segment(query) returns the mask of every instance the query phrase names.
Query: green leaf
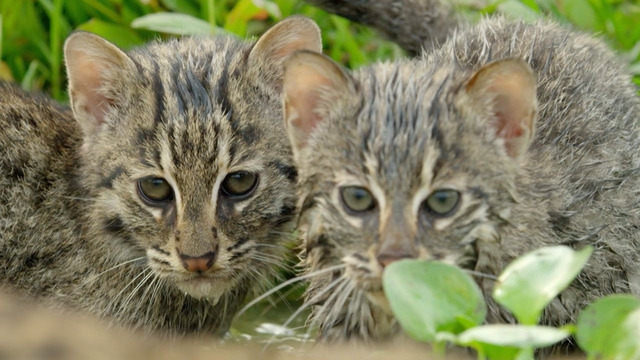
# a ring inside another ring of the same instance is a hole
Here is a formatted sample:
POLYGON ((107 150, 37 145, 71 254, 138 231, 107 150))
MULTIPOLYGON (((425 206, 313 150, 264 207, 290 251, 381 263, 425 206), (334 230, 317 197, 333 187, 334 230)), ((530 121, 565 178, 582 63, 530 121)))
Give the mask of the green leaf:
POLYGON ((458 343, 464 345, 468 345, 476 343, 488 344, 507 347, 522 348, 538 348, 552 345, 564 339, 570 335, 568 331, 552 327, 541 326, 523 325, 492 324, 490 325, 478 326, 465 331, 458 336, 458 343))
POLYGON ((90 9, 98 13, 102 17, 107 19, 111 22, 118 23, 122 23, 121 16, 109 6, 97 0, 83 0, 84 7, 88 10, 90 9))
POLYGON ((586 263, 592 251, 592 247, 587 247, 577 252, 566 246, 555 246, 542 248, 529 253, 517 259, 505 268, 503 272, 499 277, 493 292, 494 299, 513 313, 520 323, 527 325, 532 325, 536 324, 545 306, 564 289, 568 286, 579 273, 586 263))
POLYGON ((4 62, 0 62, 0 81, 7 81, 11 82, 15 81, 12 74, 11 70, 8 65, 4 62))
POLYGON ((435 341, 438 333, 443 332, 457 334, 471 326, 481 324, 486 316, 486 306, 482 293, 473 279, 460 269, 443 263, 414 260, 401 260, 393 263, 387 267, 383 273, 383 289, 394 314, 405 331, 416 340, 423 341, 435 341))
POLYGON ((275 3, 271 1, 263 0, 253 0, 253 4, 258 7, 265 10, 271 16, 277 19, 278 19, 282 18, 282 14, 278 5, 275 3))
POLYGON ((497 9, 501 12, 515 19, 519 19, 531 23, 544 17, 541 13, 537 12, 530 7, 517 0, 507 0, 497 5, 497 9))
POLYGON ((632 295, 612 295, 597 301, 586 308, 578 317, 576 339, 580 347, 590 356, 605 359, 640 359, 640 309, 640 299, 632 295))
POLYGON ((348 63, 350 68, 356 68, 364 65, 369 62, 361 46, 358 42, 348 20, 334 15, 330 15, 331 22, 335 28, 335 33, 333 47, 331 55, 335 60, 340 61, 340 57, 344 56, 348 53, 348 63))
POLYGON ((224 24, 224 29, 227 31, 242 37, 246 36, 247 32, 247 25, 251 19, 263 10, 255 5, 252 0, 240 0, 229 13, 224 24))
POLYGON ((174 13, 165 13, 161 12, 142 16, 136 19, 131 23, 131 27, 141 29, 156 31, 164 33, 180 35, 206 34, 211 33, 218 29, 213 27, 207 22, 198 18, 186 14, 174 13))
POLYGON ((127 49, 140 44, 144 42, 132 29, 126 26, 116 24, 96 19, 93 19, 88 22, 79 26, 78 29, 94 33, 101 36, 122 48, 127 49))
MULTIPOLYGON (((520 354, 524 350, 512 347, 499 346, 488 344, 475 343, 470 346, 476 349, 481 356, 480 358, 484 359, 499 360, 522 360, 520 354)), ((532 358, 528 359, 525 356, 524 359, 528 360, 532 360, 532 358)))
POLYGON ((177 12, 183 13, 197 17, 199 12, 196 6, 192 3, 188 1, 180 0, 159 0, 162 4, 172 11, 177 12))
POLYGON ((483 356, 489 359, 496 360, 534 360, 533 349, 548 346, 556 343, 568 337, 571 333, 563 329, 559 329, 551 327, 524 325, 495 324, 475 327, 464 332, 458 336, 456 343, 474 348, 483 356))
POLYGON ((40 66, 43 66, 37 61, 39 60, 33 60, 29 65, 28 69, 23 78, 21 82, 21 86, 23 89, 31 91, 35 90, 34 86, 33 85, 36 74, 37 71, 40 66))
POLYGON ((586 29, 593 29, 597 28, 597 16, 595 13, 593 8, 588 0, 565 0, 562 2, 563 8, 563 12, 569 20, 579 28, 586 29))
POLYGON ((3 32, 3 28, 2 13, 0 13, 0 60, 2 60, 2 50, 3 32))

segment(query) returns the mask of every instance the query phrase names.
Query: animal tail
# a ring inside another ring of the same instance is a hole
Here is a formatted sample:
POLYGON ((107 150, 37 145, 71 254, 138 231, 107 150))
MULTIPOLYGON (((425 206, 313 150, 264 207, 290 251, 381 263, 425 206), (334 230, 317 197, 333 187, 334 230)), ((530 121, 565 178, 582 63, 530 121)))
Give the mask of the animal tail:
POLYGON ((306 1, 329 12, 375 28, 390 40, 396 43, 413 55, 421 54, 423 50, 428 51, 439 46, 457 28, 461 25, 462 17, 454 12, 454 8, 449 1, 443 0, 308 0, 306 1))

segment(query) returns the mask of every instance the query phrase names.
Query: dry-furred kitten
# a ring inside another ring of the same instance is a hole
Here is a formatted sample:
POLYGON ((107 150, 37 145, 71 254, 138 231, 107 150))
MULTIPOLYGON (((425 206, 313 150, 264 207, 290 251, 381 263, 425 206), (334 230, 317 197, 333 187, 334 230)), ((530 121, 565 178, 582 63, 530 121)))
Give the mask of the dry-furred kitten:
MULTIPOLYGON (((556 325, 574 321, 581 308, 603 295, 622 292, 640 293, 640 135, 640 100, 622 64, 600 41, 546 22, 528 24, 493 18, 462 30, 421 59, 379 64, 349 73, 323 55, 299 52, 285 63, 284 112, 298 170, 304 264, 309 274, 342 264, 342 269, 312 277, 306 304, 314 306, 313 318, 319 325, 321 339, 385 339, 399 332, 382 292, 380 278, 385 265, 402 258, 436 259, 494 276, 519 255, 542 246, 564 244, 578 249, 590 244, 596 249, 581 275, 546 308, 542 323, 556 325)), ((489 302, 488 322, 513 322, 513 317, 489 298, 494 282, 489 278, 476 278, 489 302)))
POLYGON ((192 37, 153 43, 126 53, 99 36, 81 32, 72 34, 66 41, 65 52, 72 112, 43 97, 33 96, 7 84, 0 84, 0 285, 17 293, 36 297, 47 305, 87 312, 117 324, 166 335, 225 332, 243 297, 270 274, 273 267, 281 264, 282 242, 291 233, 295 204, 294 182, 296 175, 281 119, 282 63, 294 50, 321 51, 320 31, 313 21, 302 17, 293 17, 276 24, 254 44, 227 37, 192 37))

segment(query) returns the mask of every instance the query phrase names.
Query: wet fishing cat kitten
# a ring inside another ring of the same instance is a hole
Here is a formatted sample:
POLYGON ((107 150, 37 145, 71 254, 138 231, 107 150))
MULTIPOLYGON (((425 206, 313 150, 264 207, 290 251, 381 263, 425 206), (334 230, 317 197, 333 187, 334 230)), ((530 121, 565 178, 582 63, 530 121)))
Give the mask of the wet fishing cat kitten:
MULTIPOLYGON (((304 264, 311 279, 306 304, 314 305, 312 317, 322 339, 384 339, 398 333, 398 326, 390 313, 382 291, 380 277, 385 265, 402 258, 436 259, 495 276, 517 256, 541 246, 563 244, 579 248, 592 244, 596 250, 578 279, 549 305, 543 317, 544 324, 564 324, 574 320, 581 308, 598 297, 619 291, 640 294, 640 131, 640 99, 623 66, 600 41, 549 23, 526 24, 493 18, 471 27, 462 27, 440 47, 424 54, 422 59, 378 64, 349 73, 326 57, 306 52, 297 53, 285 64, 284 114, 298 169, 304 264)), ((513 322, 513 317, 489 298, 489 322, 513 322)), ((477 280, 486 295, 491 293, 495 280, 478 276, 477 280)))
POLYGON ((296 176, 281 119, 282 60, 297 49, 321 50, 320 31, 312 20, 294 16, 276 25, 253 45, 228 37, 197 37, 153 43, 126 53, 102 38, 88 33, 74 33, 66 40, 65 49, 72 113, 45 98, 29 95, 8 84, 0 84, 0 286, 35 297, 49 305, 85 311, 125 326, 168 335, 204 332, 221 333, 227 330, 233 313, 248 292, 280 263, 281 241, 289 236, 295 205, 293 185, 296 176))

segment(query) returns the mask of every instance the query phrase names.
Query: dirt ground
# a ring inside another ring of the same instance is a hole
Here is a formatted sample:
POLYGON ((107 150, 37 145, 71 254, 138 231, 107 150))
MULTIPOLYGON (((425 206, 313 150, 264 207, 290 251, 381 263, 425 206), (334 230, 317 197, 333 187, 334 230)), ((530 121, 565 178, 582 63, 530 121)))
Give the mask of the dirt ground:
MULTIPOLYGON (((388 359, 415 360, 442 359, 430 354, 428 349, 418 344, 403 342, 378 347, 366 346, 311 346, 297 350, 263 349, 261 344, 221 344, 218 340, 210 338, 173 341, 145 338, 140 334, 122 329, 108 328, 97 320, 68 314, 64 315, 45 310, 32 303, 14 298, 0 292, 0 360, 9 359, 67 360, 106 359, 164 359, 197 360, 203 359, 274 360, 307 359, 312 360, 369 360, 388 359)), ((472 355, 461 354, 449 355, 445 359, 473 359, 472 355)))

